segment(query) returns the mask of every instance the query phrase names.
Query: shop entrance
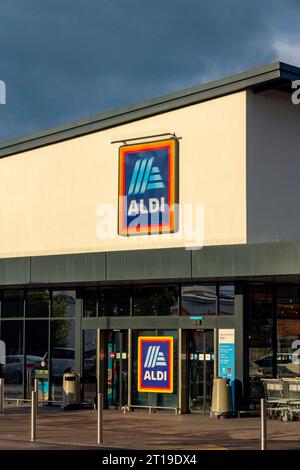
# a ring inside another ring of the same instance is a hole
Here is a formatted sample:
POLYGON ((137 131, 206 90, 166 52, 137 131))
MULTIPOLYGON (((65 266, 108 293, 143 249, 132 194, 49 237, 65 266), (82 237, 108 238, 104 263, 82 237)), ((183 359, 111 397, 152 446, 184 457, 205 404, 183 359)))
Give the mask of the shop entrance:
MULTIPOLYGON (((100 341, 100 391, 104 394, 105 400, 105 406, 112 408, 119 408, 127 403, 128 373, 128 330, 102 330, 100 341)), ((84 400, 95 402, 97 395, 97 329, 88 329, 84 331, 83 370, 84 400)))
POLYGON ((107 332, 107 366, 106 364, 107 372, 107 406, 113 408, 120 408, 128 402, 128 330, 112 330, 107 332))
POLYGON ((188 366, 189 388, 189 408, 191 412, 199 412, 208 413, 211 405, 212 387, 214 375, 214 334, 213 330, 193 330, 188 332, 188 366))

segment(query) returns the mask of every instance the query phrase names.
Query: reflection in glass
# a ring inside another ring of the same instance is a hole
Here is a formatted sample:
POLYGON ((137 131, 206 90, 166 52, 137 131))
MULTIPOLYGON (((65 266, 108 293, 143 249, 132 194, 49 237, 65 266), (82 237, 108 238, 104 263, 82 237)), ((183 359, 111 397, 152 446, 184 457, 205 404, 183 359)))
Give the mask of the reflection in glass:
POLYGON ((178 291, 177 286, 145 286, 141 287, 134 287, 133 298, 133 315, 139 316, 178 315, 178 291))
POLYGON ((107 338, 107 365, 106 363, 107 371, 107 403, 108 407, 118 408, 128 403, 128 332, 124 330, 118 331, 109 331, 107 338))
POLYGON ((86 317, 97 317, 98 313, 98 289, 96 288, 88 288, 83 290, 83 316, 86 317))
POLYGON ((200 410, 205 413, 206 411, 210 410, 212 394, 212 389, 214 374, 214 335, 213 330, 199 331, 189 331, 188 367, 189 365, 189 407, 191 411, 198 411, 200 410))
POLYGON ((254 400, 264 397, 262 384, 260 379, 263 377, 273 377, 274 371, 274 358, 273 341, 274 329, 273 306, 273 296, 267 285, 262 287, 256 286, 252 286, 249 296, 249 365, 250 387, 250 398, 254 400))
POLYGON ((51 378, 52 388, 51 392, 52 396, 52 400, 62 400, 62 380, 64 372, 70 371, 70 370, 75 368, 75 320, 51 320, 51 378))
POLYGON ((52 296, 52 317, 61 317, 59 318, 73 317, 75 316, 76 294, 74 290, 59 290, 61 291, 54 290, 52 296))
POLYGON ((23 398, 23 370, 24 366, 23 357, 23 321, 1 321, 1 340, 6 344, 6 365, 4 365, 2 370, 5 381, 5 398, 23 398))
POLYGON ((277 375, 280 377, 291 377, 300 375, 300 366, 297 361, 293 361, 293 352, 299 348, 299 344, 293 343, 300 339, 300 290, 298 286, 281 286, 277 288, 277 375))
POLYGON ((130 287, 103 287, 100 291, 100 316, 130 316, 130 287))
POLYGON ((234 315, 234 298, 235 292, 234 285, 226 284, 220 284, 219 289, 219 314, 222 315, 234 315))
POLYGON ((3 291, 2 295, 1 310, 1 314, 2 318, 15 317, 22 317, 24 313, 24 294, 22 290, 6 290, 8 291, 3 291))
POLYGON ((26 394, 27 398, 30 398, 31 390, 33 384, 33 380, 34 376, 36 370, 41 368, 42 362, 45 361, 46 365, 46 369, 48 369, 47 365, 48 357, 48 346, 49 324, 47 320, 27 320, 25 323, 25 338, 26 360, 26 394))
POLYGON ((83 356, 84 360, 83 367, 84 398, 85 401, 90 401, 94 402, 96 398, 96 362, 97 358, 96 349, 96 329, 91 329, 89 330, 84 330, 84 339, 83 341, 84 345, 83 356))
POLYGON ((182 287, 181 292, 181 314, 186 316, 197 315, 216 315, 217 303, 216 285, 192 285, 182 287))
POLYGON ((26 307, 26 317, 32 317, 30 318, 41 317, 49 317, 49 312, 50 296, 48 290, 30 290, 27 292, 26 307))

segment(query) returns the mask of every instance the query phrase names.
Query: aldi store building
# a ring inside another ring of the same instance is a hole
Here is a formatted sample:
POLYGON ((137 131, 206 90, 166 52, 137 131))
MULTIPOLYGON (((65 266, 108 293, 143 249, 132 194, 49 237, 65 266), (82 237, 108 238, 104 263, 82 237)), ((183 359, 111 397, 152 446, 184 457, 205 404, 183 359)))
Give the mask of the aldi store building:
POLYGON ((2 374, 5 379, 5 398, 28 398, 33 372, 44 367, 44 400, 60 401, 62 397, 62 375, 71 368, 80 372, 83 401, 95 400, 97 376, 107 407, 138 406, 171 407, 183 413, 209 411, 213 377, 222 376, 230 379, 234 387, 237 409, 255 407, 262 394, 261 377, 300 376, 297 354, 300 343, 300 207, 298 138, 300 121, 299 107, 291 102, 292 82, 300 78, 300 69, 281 62, 142 103, 131 107, 25 137, 0 145, 1 204, 0 259, 0 338, 6 349, 2 374))

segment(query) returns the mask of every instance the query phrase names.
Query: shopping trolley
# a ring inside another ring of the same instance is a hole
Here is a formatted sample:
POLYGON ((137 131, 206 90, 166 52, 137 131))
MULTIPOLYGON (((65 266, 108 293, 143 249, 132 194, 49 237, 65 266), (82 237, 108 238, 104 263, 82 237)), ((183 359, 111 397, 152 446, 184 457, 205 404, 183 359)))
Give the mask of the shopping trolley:
POLYGON ((290 419, 289 413, 288 400, 285 395, 285 389, 283 380, 279 379, 261 379, 263 383, 266 401, 266 405, 267 415, 269 419, 274 419, 279 418, 285 421, 290 419))
POLYGON ((285 397, 287 401, 288 413, 288 420, 300 419, 300 378, 283 378, 284 393, 284 397, 285 397))

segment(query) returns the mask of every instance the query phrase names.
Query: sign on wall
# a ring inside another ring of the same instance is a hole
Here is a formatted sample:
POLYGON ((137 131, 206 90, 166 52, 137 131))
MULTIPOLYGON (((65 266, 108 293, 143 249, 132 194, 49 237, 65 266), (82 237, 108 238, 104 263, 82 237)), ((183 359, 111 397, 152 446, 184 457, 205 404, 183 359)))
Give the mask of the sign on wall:
POLYGON ((219 332, 219 377, 229 378, 231 381, 235 380, 235 329, 220 329, 219 332))
POLYGON ((141 337, 138 338, 138 391, 140 392, 173 393, 173 337, 162 336, 152 337, 141 337))
POLYGON ((178 201, 178 178, 177 174, 178 158, 178 142, 175 138, 166 140, 121 146, 119 150, 119 235, 135 235, 165 233, 174 233, 177 229, 177 211, 175 205, 178 201))

